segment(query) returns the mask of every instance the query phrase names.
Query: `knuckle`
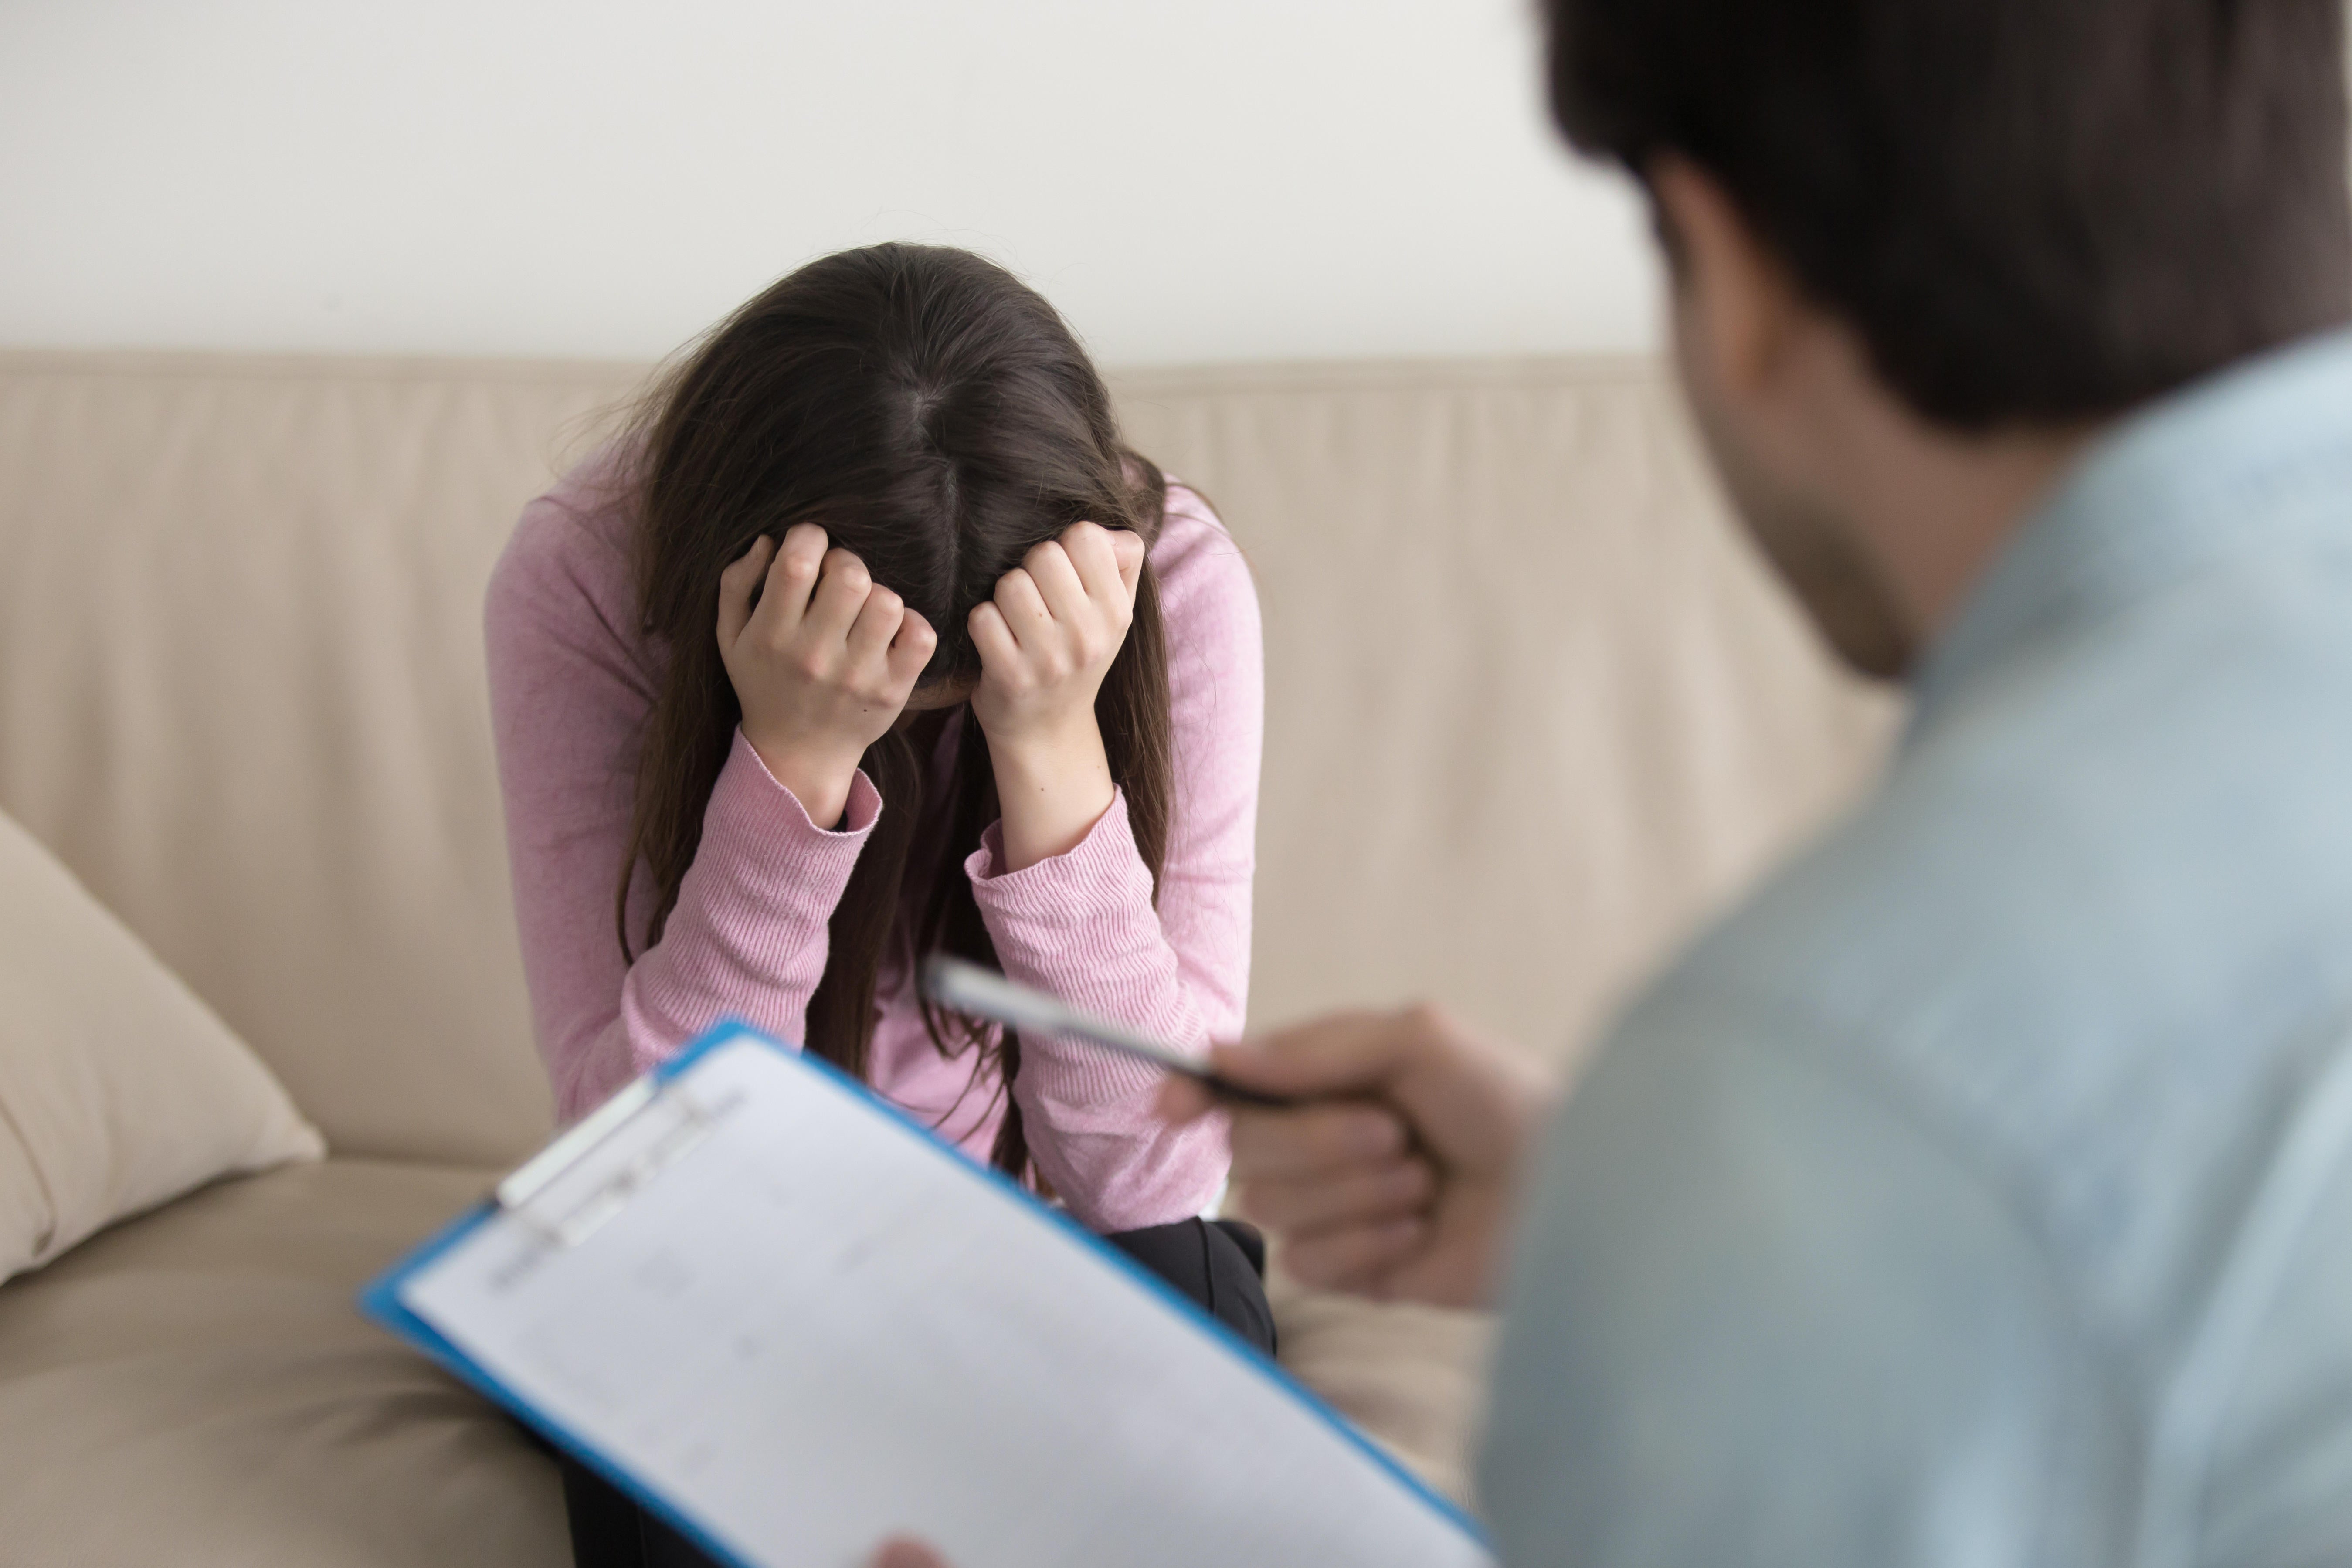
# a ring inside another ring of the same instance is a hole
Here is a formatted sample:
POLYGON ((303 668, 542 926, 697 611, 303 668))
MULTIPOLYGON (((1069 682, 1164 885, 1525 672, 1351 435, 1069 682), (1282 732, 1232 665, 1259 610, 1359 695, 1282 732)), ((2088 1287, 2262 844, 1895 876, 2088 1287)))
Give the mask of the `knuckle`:
POLYGON ((1423 1196, 1422 1167, 1411 1163, 1404 1163, 1387 1168, 1380 1173, 1373 1185, 1373 1201, 1383 1205, 1412 1205, 1423 1196))
POLYGON ((1294 1242, 1285 1259, 1288 1270, 1303 1283, 1319 1287, 1327 1287, 1340 1283, 1346 1272, 1341 1261, 1336 1255, 1338 1244, 1328 1241, 1302 1241, 1294 1242))
POLYGON ((1368 1161, 1385 1161, 1402 1152, 1407 1143, 1402 1125, 1386 1110, 1364 1105, 1347 1108, 1342 1118, 1335 1118, 1328 1129, 1331 1152, 1336 1156, 1368 1161))
POLYGON ((1402 1010, 1398 1019, 1412 1034, 1423 1037, 1440 1037, 1452 1033, 1451 1020, 1436 1004, 1425 1000, 1412 1003, 1402 1010))
POLYGON ((1252 1195, 1250 1215, 1271 1227, 1279 1229, 1297 1223, 1307 1211, 1298 1201, 1295 1189, 1286 1185, 1262 1184, 1252 1195))

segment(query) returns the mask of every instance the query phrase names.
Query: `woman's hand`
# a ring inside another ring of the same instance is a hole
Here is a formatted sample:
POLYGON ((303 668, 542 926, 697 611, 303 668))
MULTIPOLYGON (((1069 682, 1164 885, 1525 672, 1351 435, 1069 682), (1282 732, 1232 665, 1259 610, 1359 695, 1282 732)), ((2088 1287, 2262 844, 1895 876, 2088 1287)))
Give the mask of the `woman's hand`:
POLYGON ((717 633, 722 659, 741 709, 741 730, 774 778, 793 793, 815 826, 830 829, 842 819, 859 759, 894 723, 936 647, 936 632, 890 589, 873 584, 863 563, 848 551, 827 549, 827 533, 818 525, 803 523, 785 531, 781 546, 764 535, 720 575, 717 633))
POLYGON ((1095 698, 1128 633, 1146 551, 1140 536, 1082 521, 1029 552, 1022 565, 1000 579, 992 599, 972 610, 968 625, 982 662, 982 678, 970 702, 988 741, 1003 813, 1003 870, 1015 871, 1074 847, 1112 803, 1114 790, 1094 710, 1095 698))

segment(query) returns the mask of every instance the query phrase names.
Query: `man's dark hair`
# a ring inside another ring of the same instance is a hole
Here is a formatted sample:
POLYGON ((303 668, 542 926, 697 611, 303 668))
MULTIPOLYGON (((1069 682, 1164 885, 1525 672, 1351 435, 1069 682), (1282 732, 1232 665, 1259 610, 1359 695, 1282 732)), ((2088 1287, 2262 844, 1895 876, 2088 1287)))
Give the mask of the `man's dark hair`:
POLYGON ((2352 214, 2347 214, 2344 0, 1543 0, 1549 25, 1549 88, 1554 113, 1573 143, 1643 174, 1660 154, 1679 153, 1714 176, 1810 296, 1859 331, 1883 379, 1925 416, 1964 428, 2064 420, 2116 413, 2227 363, 2352 315, 2352 214))

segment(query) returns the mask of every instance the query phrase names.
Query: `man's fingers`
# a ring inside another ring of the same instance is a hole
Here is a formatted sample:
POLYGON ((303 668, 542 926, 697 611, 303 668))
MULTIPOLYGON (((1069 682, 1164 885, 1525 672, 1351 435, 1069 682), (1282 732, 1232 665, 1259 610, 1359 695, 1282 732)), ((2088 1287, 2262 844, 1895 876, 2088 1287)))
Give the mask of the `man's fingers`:
POLYGON ((1212 1065, 1236 1082, 1278 1094, 1321 1096, 1375 1090, 1391 1081, 1425 1045, 1421 1015, 1411 1011, 1401 1013, 1354 1012, 1334 1015, 1244 1042, 1214 1047, 1212 1065))
POLYGON ((879 1546, 870 1563, 869 1568, 950 1568, 944 1559, 923 1542, 902 1537, 887 1541, 879 1546))
POLYGON ((1174 1125, 1181 1126, 1198 1120, 1219 1107, 1219 1102, 1212 1091, 1193 1079, 1171 1076, 1160 1086, 1154 1109, 1160 1118, 1174 1125))
POLYGON ((1314 1178, 1246 1180, 1236 1188, 1244 1216, 1284 1236, 1345 1226, 1370 1226, 1417 1215, 1426 1209, 1434 1194, 1435 1179, 1426 1162, 1409 1157, 1314 1178))
POLYGON ((1389 1161, 1402 1156, 1412 1142, 1404 1124, 1391 1109, 1368 1101, 1334 1100, 1285 1111, 1236 1108, 1232 1116, 1231 1142, 1235 1180, 1249 1181, 1318 1173, 1389 1161))
POLYGON ((722 652, 732 648, 740 639, 751 616, 751 591, 762 582, 776 548, 776 542, 764 534, 754 541, 747 551, 722 572, 719 581, 718 635, 722 652))
POLYGON ((1286 1237, 1281 1260, 1286 1272, 1301 1282, 1320 1289, 1363 1291, 1418 1250, 1428 1238, 1428 1224, 1415 1216, 1363 1226, 1349 1226, 1286 1237))

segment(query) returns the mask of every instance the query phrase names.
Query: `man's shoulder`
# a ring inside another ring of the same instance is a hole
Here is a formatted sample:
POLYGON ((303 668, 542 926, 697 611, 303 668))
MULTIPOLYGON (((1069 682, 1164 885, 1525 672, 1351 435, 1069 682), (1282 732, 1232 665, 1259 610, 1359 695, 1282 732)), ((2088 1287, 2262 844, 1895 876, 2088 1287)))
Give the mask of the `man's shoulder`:
POLYGON ((2352 730, 2339 710, 2352 684, 2352 634, 2222 589, 2146 607, 2066 643, 2030 649, 1987 677, 1911 740, 1879 792, 1707 933, 1627 1019, 1619 1040, 1699 1027, 1738 1035, 1738 1048, 1803 1052, 1825 1070, 1865 1078, 2026 1213, 2053 1256, 2066 1259, 2089 1310, 2128 1335, 2148 1326, 2136 1317, 2188 1289, 2213 1197, 2264 1162, 2281 1108, 2352 1016, 2352 730))
POLYGON ((2157 964, 2183 982, 2235 963, 2352 917, 2352 754, 2344 693, 2352 689, 2352 574, 2332 616, 2284 617, 2229 585, 2149 605, 2062 642, 2025 648, 1910 736, 1876 792, 1763 885, 1693 951, 1690 968, 1885 1019, 1928 989, 1948 1010, 1954 983, 1975 977, 1983 986, 2106 990, 2108 981, 2157 964))

